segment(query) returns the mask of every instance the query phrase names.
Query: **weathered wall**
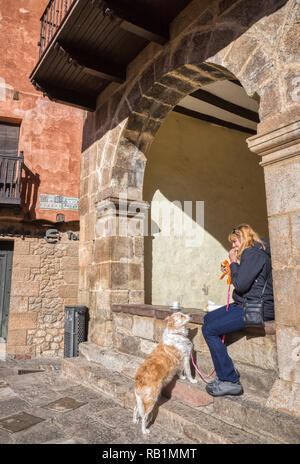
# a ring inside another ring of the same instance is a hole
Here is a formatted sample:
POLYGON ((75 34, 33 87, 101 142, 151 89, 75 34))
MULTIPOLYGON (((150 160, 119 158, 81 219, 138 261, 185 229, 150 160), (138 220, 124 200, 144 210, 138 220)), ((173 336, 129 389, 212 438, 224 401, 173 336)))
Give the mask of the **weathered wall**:
MULTIPOLYGON (((81 143, 83 122, 83 111, 74 108, 51 102, 35 90, 29 80, 29 76, 38 59, 38 48, 37 44, 40 38, 40 18, 48 2, 47 0, 15 0, 11 2, 0 0, 0 41, 3 46, 0 65, 0 120, 21 123, 19 146, 19 151, 24 150, 24 164, 32 174, 36 176, 33 181, 31 195, 28 196, 28 182, 25 182, 26 174, 23 170, 23 199, 26 204, 24 214, 29 210, 31 219, 47 219, 55 222, 57 211, 39 210, 38 205, 40 193, 61 195, 71 197, 78 197, 81 143), (15 101, 16 95, 18 91, 18 99, 15 101), (27 193, 25 201, 25 190, 27 193)), ((79 220, 77 211, 64 210, 66 221, 79 220)), ((11 212, 1 209, 1 215, 9 217, 11 212)))
MULTIPOLYGON (((9 320, 8 329, 7 352, 22 355, 63 356, 64 312, 64 306, 77 304, 78 279, 78 254, 79 242, 70 240, 66 231, 59 232, 60 239, 55 243, 47 243, 43 237, 43 231, 37 227, 27 226, 26 230, 29 234, 23 239, 19 237, 14 239, 14 247, 9 320)), ((12 239, 4 236, 3 239, 12 239)), ((0 224, 1 229, 5 225, 0 224)))
MULTIPOLYGON (((258 157, 250 152, 245 141, 248 135, 242 132, 221 127, 173 112, 168 115, 157 133, 147 157, 143 188, 143 197, 145 201, 165 203, 169 209, 173 201, 180 201, 183 209, 185 201, 192 201, 194 210, 192 226, 196 233, 189 235, 184 230, 180 237, 175 236, 174 224, 171 219, 170 236, 164 236, 168 231, 168 222, 158 222, 160 233, 145 237, 145 303, 157 305, 169 304, 180 299, 183 307, 202 308, 211 300, 221 305, 226 303, 227 293, 226 280, 220 281, 220 263, 227 258, 230 245, 227 239, 229 233, 235 225, 247 222, 264 237, 268 237, 268 230, 263 170, 258 163, 258 157), (197 245, 197 237, 202 237, 202 226, 196 226, 195 210, 197 201, 204 201, 204 227, 203 242, 197 245)), ((155 207, 152 202, 151 214, 152 226, 156 221, 155 207)))

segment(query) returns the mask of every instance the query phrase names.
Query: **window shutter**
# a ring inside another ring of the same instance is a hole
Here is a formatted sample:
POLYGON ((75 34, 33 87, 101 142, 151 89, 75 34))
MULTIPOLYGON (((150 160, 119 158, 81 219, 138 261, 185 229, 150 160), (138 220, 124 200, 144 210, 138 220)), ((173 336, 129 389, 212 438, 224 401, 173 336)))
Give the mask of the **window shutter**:
POLYGON ((19 133, 19 129, 20 129, 19 125, 13 124, 4 123, 0 122, 0 155, 5 156, 17 156, 18 154, 19 133))

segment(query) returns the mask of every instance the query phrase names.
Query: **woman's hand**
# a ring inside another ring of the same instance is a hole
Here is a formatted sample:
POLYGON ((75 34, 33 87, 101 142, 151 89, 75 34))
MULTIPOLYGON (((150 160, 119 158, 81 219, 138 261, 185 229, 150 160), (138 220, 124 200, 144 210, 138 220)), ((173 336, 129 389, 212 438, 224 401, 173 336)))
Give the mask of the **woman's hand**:
POLYGON ((237 250, 236 248, 232 248, 229 252, 229 258, 232 264, 232 262, 237 262, 237 250))
POLYGON ((227 269, 225 268, 227 267, 222 264, 224 263, 221 263, 220 268, 222 273, 226 272, 227 269))

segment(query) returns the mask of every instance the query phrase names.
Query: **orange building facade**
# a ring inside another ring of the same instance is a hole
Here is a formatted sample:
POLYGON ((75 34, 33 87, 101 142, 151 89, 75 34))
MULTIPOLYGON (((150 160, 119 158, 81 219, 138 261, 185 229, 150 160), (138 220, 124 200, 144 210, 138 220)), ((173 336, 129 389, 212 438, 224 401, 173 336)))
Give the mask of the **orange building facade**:
POLYGON ((38 42, 40 38, 40 18, 47 4, 47 0, 16 0, 12 2, 0 0, 0 41, 4 44, 0 66, 0 276, 1 283, 0 296, 0 339, 2 352, 23 356, 43 355, 48 356, 62 355, 63 349, 64 306, 77 304, 79 223, 78 206, 81 144, 84 114, 82 110, 51 102, 33 87, 29 80, 30 73, 38 58, 38 42))

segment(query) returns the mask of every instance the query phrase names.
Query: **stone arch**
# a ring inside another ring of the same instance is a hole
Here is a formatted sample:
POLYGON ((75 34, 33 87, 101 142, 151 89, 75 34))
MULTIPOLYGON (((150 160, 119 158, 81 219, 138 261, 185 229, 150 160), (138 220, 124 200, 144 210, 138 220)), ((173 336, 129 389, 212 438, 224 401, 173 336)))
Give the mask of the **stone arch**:
POLYGON ((227 79, 236 79, 236 76, 222 65, 206 61, 200 64, 185 64, 164 74, 145 90, 134 106, 122 131, 114 156, 111 172, 111 186, 116 193, 126 190, 129 198, 142 200, 142 191, 144 171, 147 159, 146 155, 157 132, 169 112, 186 96, 209 83, 227 79), (120 183, 120 170, 125 171, 120 183))
POLYGON ((300 73, 297 63, 297 56, 290 57, 284 75, 288 79, 283 84, 282 69, 283 55, 288 37, 296 26, 300 8, 299 4, 293 0, 279 0, 265 3, 259 7, 254 2, 250 5, 239 2, 232 8, 213 5, 207 9, 189 26, 188 31, 171 41, 139 75, 128 87, 119 89, 110 107, 110 127, 103 126, 103 133, 121 124, 121 134, 114 146, 111 160, 110 185, 113 191, 128 189, 129 195, 134 199, 142 199, 138 192, 141 188, 146 159, 145 155, 156 133, 168 112, 184 97, 207 83, 222 79, 238 79, 249 96, 256 94, 260 96, 258 134, 261 128, 268 127, 265 122, 276 113, 281 114, 289 107, 296 113, 299 106, 298 99, 291 101, 291 97, 297 92, 297 88, 291 89, 291 85, 300 87, 300 82, 295 80, 300 73), (281 33, 275 32, 274 26, 282 29, 281 33), (277 51, 276 46, 282 45, 283 51, 277 51), (269 26, 270 31, 266 39, 265 31, 269 26))

